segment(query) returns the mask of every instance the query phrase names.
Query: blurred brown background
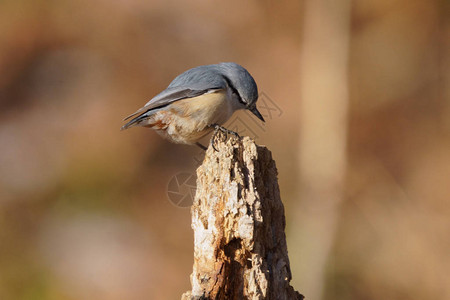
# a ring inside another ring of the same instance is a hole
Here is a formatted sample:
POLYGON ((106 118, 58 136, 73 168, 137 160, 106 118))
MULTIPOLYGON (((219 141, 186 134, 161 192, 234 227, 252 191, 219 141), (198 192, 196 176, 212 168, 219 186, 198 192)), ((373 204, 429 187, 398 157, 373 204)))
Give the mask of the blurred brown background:
POLYGON ((176 75, 193 66, 228 61, 239 62, 251 72, 264 95, 258 104, 267 121, 263 127, 241 112, 233 117, 238 127, 271 149, 279 170, 279 181, 287 217, 287 237, 294 287, 312 299, 450 299, 450 17, 448 0, 419 1, 413 0, 321 1, 145 1, 141 0, 89 1, 85 0, 39 1, 3 0, 0 9, 0 299, 71 299, 179 299, 190 287, 189 276, 192 270, 193 241, 189 209, 172 204, 168 197, 168 182, 181 172, 193 174, 200 154, 198 148, 167 143, 150 130, 135 128, 120 133, 121 120, 167 86, 176 75))

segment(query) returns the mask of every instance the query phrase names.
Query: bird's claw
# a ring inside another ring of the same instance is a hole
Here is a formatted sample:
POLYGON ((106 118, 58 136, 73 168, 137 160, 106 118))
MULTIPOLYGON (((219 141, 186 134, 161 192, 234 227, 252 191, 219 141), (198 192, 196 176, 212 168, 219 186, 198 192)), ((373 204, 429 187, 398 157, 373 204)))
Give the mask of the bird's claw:
POLYGON ((211 138, 210 143, 213 149, 217 152, 219 152, 218 151, 215 145, 216 139, 220 131, 225 137, 225 139, 224 139, 225 141, 230 133, 232 135, 239 139, 241 138, 238 133, 221 126, 217 124, 213 124, 210 126, 214 128, 214 132, 211 138))

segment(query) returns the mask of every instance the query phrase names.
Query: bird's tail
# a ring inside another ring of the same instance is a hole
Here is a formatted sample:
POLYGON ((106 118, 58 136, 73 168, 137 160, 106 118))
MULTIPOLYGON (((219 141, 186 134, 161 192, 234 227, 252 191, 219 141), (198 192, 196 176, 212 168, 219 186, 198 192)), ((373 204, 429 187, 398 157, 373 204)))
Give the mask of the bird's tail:
POLYGON ((138 116, 134 118, 129 121, 124 125, 122 126, 120 130, 124 130, 134 126, 136 126, 138 125, 149 118, 148 114, 146 113, 143 114, 138 116))

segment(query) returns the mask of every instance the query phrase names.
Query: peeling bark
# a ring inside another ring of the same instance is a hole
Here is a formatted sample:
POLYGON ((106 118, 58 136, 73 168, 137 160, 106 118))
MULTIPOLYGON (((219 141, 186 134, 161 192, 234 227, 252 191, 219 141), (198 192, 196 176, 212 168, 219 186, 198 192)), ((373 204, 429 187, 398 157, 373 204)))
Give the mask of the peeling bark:
POLYGON ((192 227, 194 231, 194 261, 193 272, 191 276, 192 290, 183 295, 181 299, 303 299, 302 295, 297 292, 290 286, 291 274, 284 230, 285 226, 284 208, 280 198, 276 166, 268 149, 257 145, 250 138, 246 137, 241 140, 230 138, 226 142, 216 141, 217 152, 209 146, 202 164, 197 170, 197 190, 192 210, 192 227))

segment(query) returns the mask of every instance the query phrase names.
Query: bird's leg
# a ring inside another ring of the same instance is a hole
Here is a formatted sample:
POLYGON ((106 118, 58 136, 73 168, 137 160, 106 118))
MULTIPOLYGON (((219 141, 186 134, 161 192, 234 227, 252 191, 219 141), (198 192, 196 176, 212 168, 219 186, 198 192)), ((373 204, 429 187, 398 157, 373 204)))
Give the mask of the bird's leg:
POLYGON ((238 133, 228 129, 224 127, 217 124, 212 124, 209 126, 214 128, 214 132, 212 136, 210 141, 211 145, 215 151, 218 151, 215 146, 215 144, 216 138, 219 132, 223 133, 225 136, 225 141, 227 138, 228 134, 234 135, 235 137, 240 138, 239 134, 238 133))
POLYGON ((215 133, 216 135, 218 131, 220 131, 226 134, 230 134, 235 136, 239 138, 240 138, 239 134, 236 132, 228 129, 224 127, 217 124, 212 124, 209 126, 215 129, 214 135, 215 133))
POLYGON ((205 151, 207 150, 207 147, 206 147, 200 143, 198 142, 194 143, 200 148, 205 151))

